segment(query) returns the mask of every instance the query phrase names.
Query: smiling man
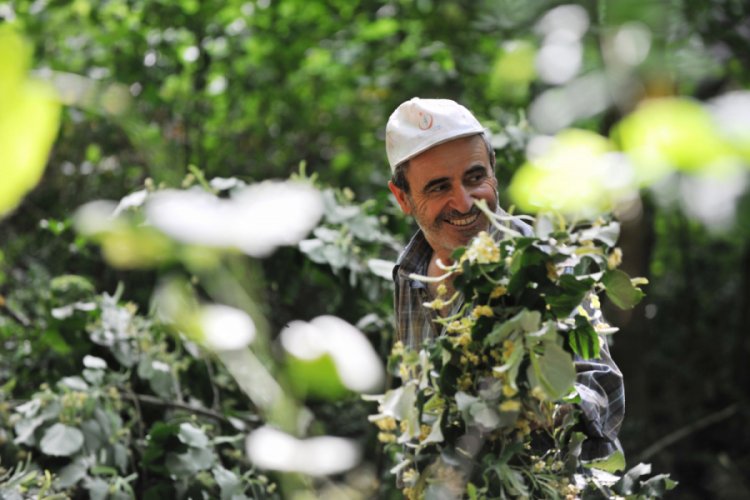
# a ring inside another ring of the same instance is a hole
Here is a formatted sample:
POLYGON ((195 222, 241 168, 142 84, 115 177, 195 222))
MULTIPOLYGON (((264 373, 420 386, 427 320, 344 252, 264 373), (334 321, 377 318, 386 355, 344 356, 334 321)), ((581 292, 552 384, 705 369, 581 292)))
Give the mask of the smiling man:
MULTIPOLYGON (((394 271, 396 286, 396 309, 399 338, 411 347, 418 347, 423 340, 439 335, 433 312, 420 305, 435 298, 437 286, 409 279, 411 273, 435 277, 444 273, 438 263, 449 264, 452 252, 458 247, 467 245, 476 234, 490 229, 490 222, 474 204, 474 200, 484 200, 492 211, 502 211, 498 207, 497 181, 494 173, 495 155, 484 128, 466 108, 451 100, 413 98, 399 106, 390 117, 386 129, 386 148, 393 176, 388 185, 404 213, 413 216, 420 229, 414 236, 403 253, 394 271)), ((528 233, 529 227, 520 222, 515 222, 516 229, 523 233, 528 233)))
MULTIPOLYGON (((414 217, 419 228, 399 258, 393 273, 395 284, 395 307, 398 339, 411 348, 419 348, 424 341, 434 338, 440 334, 439 325, 434 322, 437 312, 422 306, 436 297, 436 286, 408 278, 410 274, 438 276, 444 273, 438 263, 448 264, 453 250, 466 245, 481 231, 494 232, 487 218, 474 204, 474 200, 484 200, 492 211, 504 213, 498 205, 497 181, 494 173, 495 155, 486 132, 469 110, 452 100, 414 98, 401 104, 389 118, 386 128, 386 148, 392 176, 389 186, 403 212, 414 217)), ((610 456, 620 449, 617 437, 624 413, 624 393, 622 375, 610 357, 606 342, 602 342, 601 360, 576 360, 576 387, 581 398, 579 405, 584 415, 584 430, 588 438, 583 444, 582 459, 593 460, 610 456)), ((532 229, 521 221, 514 221, 513 228, 523 234, 529 235, 532 229)), ((442 315, 452 313, 460 306, 461 300, 455 302, 453 311, 441 311, 442 315)))

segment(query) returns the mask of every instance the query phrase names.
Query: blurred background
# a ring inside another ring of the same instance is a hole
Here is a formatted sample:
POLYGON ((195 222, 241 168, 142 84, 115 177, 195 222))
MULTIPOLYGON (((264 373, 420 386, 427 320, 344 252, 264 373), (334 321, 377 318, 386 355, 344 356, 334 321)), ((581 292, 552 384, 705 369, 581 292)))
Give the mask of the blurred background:
MULTIPOLYGON (((225 269, 251 299, 245 308, 269 338, 268 358, 279 356, 273 340, 289 322, 333 314, 358 327, 384 359, 393 339, 392 296, 388 267, 415 228, 400 213, 386 188, 390 173, 384 153, 384 127, 391 110, 412 96, 453 98, 470 108, 490 130, 497 152, 502 204, 526 211, 553 207, 574 216, 613 212, 622 224, 623 270, 649 279, 646 298, 632 311, 604 310, 620 331, 613 336, 612 354, 625 376, 628 409, 621 436, 629 466, 644 461, 680 482, 672 498, 750 499, 750 433, 748 429, 750 385, 750 194, 750 4, 742 0, 590 1, 566 4, 544 0, 228 0, 22 0, 0 2, 0 24, 14 27, 28 42, 30 78, 54 88, 62 105, 58 131, 40 182, 0 223, 0 335, 2 339, 0 464, 7 469, 31 456, 47 469, 69 465, 63 453, 34 454, 32 438, 19 441, 15 402, 34 399, 45 384, 80 372, 83 357, 91 353, 114 365, 109 345, 90 335, 107 320, 104 293, 122 319, 150 340, 137 351, 169 365, 169 382, 139 361, 128 386, 136 395, 204 407, 225 427, 240 416, 250 427, 259 402, 247 402, 217 362, 192 354, 156 326, 133 319, 151 312, 154 289, 177 272, 211 290, 201 272, 210 256, 187 254, 142 234, 96 237, 74 229, 75 209, 93 200, 120 200, 132 193, 205 185, 223 197, 233 187, 273 179, 304 178, 322 192, 323 214, 309 238, 258 258, 232 254, 225 269), (582 153, 560 153, 565 182, 543 183, 533 171, 550 173, 543 160, 572 128, 589 131, 582 153), (584 205, 557 203, 596 192, 584 205), (96 310, 80 306, 96 296, 96 310), (540 198, 528 194, 541 186, 546 194, 540 198)), ((355 397, 308 397, 298 387, 321 432, 362 440, 371 471, 346 483, 371 492, 381 458, 365 416, 373 410, 355 397)), ((156 480, 168 460, 149 448, 151 470, 129 479, 122 466, 70 476, 86 485, 127 483, 138 492, 172 492, 156 480)), ((179 440, 182 446, 203 447, 169 422, 159 406, 140 396, 139 424, 119 422, 127 434, 179 440)), ((249 463, 219 443, 215 451, 225 465, 234 459, 236 478, 267 488, 249 463)), ((203 479, 189 468, 180 470, 184 490, 226 486, 217 473, 203 479)), ((16 116, 0 130, 7 134, 33 125, 16 116)), ((232 229, 240 233, 253 227, 251 212, 232 229)), ((231 302, 237 291, 202 292, 231 302)), ((11 48, 0 65, 9 72, 11 48)), ((12 139, 17 148, 36 146, 12 139)), ((126 210, 142 204, 131 197, 126 210)))

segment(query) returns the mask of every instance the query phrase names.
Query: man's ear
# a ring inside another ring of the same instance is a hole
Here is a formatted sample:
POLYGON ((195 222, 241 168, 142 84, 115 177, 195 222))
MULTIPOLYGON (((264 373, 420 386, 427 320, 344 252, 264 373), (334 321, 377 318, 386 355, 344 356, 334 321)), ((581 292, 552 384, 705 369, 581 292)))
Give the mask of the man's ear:
POLYGON ((395 197, 399 205, 404 213, 408 215, 411 214, 411 204, 408 198, 408 194, 395 185, 392 181, 388 181, 388 186, 391 191, 395 197))

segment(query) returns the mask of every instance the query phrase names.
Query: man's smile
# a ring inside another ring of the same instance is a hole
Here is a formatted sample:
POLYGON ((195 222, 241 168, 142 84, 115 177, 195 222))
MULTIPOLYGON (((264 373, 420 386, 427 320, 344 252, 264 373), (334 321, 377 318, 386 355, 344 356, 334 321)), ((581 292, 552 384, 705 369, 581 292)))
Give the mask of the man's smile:
POLYGON ((459 227, 463 227, 468 226, 474 223, 478 219, 480 215, 479 211, 475 212, 475 213, 460 217, 456 218, 444 218, 444 221, 451 225, 459 227))

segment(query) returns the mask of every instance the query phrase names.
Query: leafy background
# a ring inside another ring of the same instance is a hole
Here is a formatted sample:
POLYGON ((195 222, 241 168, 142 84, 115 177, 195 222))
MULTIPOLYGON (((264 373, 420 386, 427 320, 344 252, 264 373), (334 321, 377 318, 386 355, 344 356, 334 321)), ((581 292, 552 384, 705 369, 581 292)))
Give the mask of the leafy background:
MULTIPOLYGON (((392 260, 412 229, 388 196, 383 137, 386 118, 398 103, 413 96, 455 98, 470 107, 495 133, 500 184, 505 187, 524 160, 523 151, 535 127, 527 119, 534 99, 557 85, 542 81, 528 62, 542 42, 534 28, 541 16, 560 3, 543 0, 239 1, 20 1, 0 2, 0 16, 18 26, 34 44, 34 71, 60 88, 65 106, 61 128, 41 184, 0 225, 0 334, 3 338, 1 464, 9 469, 41 445, 33 460, 50 469, 62 465, 59 458, 44 455, 45 443, 14 443, 16 401, 59 400, 64 418, 97 419, 86 405, 71 398, 86 383, 88 398, 100 398, 110 424, 129 428, 121 437, 137 436, 140 424, 154 438, 139 448, 148 459, 137 479, 119 475, 116 459, 88 475, 92 493, 104 482, 127 494, 127 485, 146 492, 147 479, 164 475, 165 449, 188 453, 194 448, 222 454, 222 464, 236 466, 229 479, 216 467, 208 478, 184 473, 184 488, 227 488, 251 466, 235 455, 230 422, 209 430, 211 447, 200 447, 202 423, 162 422, 167 414, 144 406, 142 414, 117 423, 117 399, 104 395, 109 387, 173 401, 201 400, 224 418, 236 415, 252 421, 253 410, 217 364, 192 356, 182 342, 147 324, 151 295, 159 279, 175 269, 172 262, 147 270, 119 270, 105 264, 96 245, 72 230, 72 211, 90 199, 119 199, 149 183, 178 186, 198 168, 207 178, 236 177, 248 182, 290 176, 301 168, 331 190, 316 252, 287 248, 258 263, 254 288, 262 291, 264 313, 275 335, 288 321, 332 313, 360 327, 384 354, 393 334, 390 288, 366 266, 370 256, 392 260), (89 332, 111 319, 107 308, 119 308, 129 323, 115 328, 137 328, 150 345, 138 347, 139 361, 130 368, 118 362, 111 345, 93 343, 89 332), (110 368, 99 382, 84 376, 86 354, 106 359, 110 368), (145 357, 169 365, 168 382, 138 364, 145 357), (507 62, 516 47, 532 48, 518 63, 507 62), (70 313, 54 310, 79 302, 95 304, 70 313)), ((625 375, 628 405, 621 438, 630 464, 645 459, 680 482, 678 498, 747 498, 749 491, 748 419, 750 287, 750 199, 744 189, 730 202, 737 210, 722 231, 692 216, 680 194, 664 186, 642 192, 638 215, 623 223, 624 270, 650 279, 646 300, 631 312, 605 311, 612 322, 621 327, 611 351, 625 375)), ((732 89, 748 89, 750 61, 747 4, 738 0, 642 2, 580 1, 591 23, 583 39, 581 75, 606 69, 605 41, 611 30, 633 21, 651 32, 650 52, 628 75, 627 86, 613 87, 618 103, 576 121, 575 126, 605 133, 644 96, 681 95, 706 100, 732 89)), ((328 431, 357 437, 368 434, 362 405, 351 403, 310 403, 328 431)), ((246 475, 243 492, 266 487, 261 473, 246 475)), ((57 422, 43 419, 39 426, 40 440, 57 422)), ((373 443, 369 459, 378 463, 373 443)))

